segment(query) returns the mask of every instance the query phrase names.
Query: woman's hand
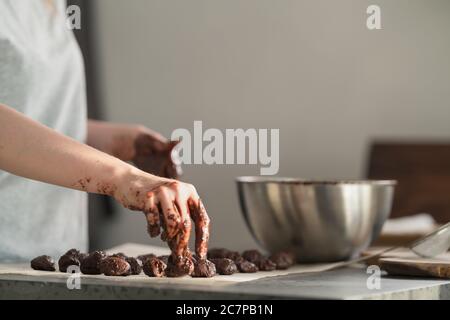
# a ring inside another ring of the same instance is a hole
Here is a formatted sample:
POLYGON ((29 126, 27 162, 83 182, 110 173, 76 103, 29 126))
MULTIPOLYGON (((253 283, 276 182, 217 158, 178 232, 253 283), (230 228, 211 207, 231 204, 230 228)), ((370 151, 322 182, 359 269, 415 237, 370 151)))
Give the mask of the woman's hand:
POLYGON ((122 160, 134 163, 137 167, 146 172, 159 176, 176 179, 182 174, 180 165, 179 167, 178 154, 174 149, 178 142, 171 142, 159 134, 145 127, 137 125, 119 124, 90 120, 88 126, 88 144, 100 150, 116 157, 122 160))
MULTIPOLYGON (((194 222, 196 238, 195 251, 198 257, 206 258, 207 248, 209 237, 209 225, 210 221, 205 209, 193 185, 188 184, 174 180, 181 174, 177 153, 173 149, 179 142, 170 142, 159 134, 142 126, 102 122, 90 120, 89 125, 88 143, 100 150, 125 161, 133 162, 140 170, 133 170, 133 174, 128 174, 117 183, 112 193, 115 199, 125 207, 134 210, 144 212, 147 219, 148 232, 152 238, 161 235, 161 239, 167 242, 175 257, 184 257, 188 252, 188 244, 191 228, 191 218, 194 222)), ((107 185, 106 190, 112 190, 107 185)))
POLYGON ((210 220, 199 196, 193 185, 170 179, 161 178, 146 174, 139 170, 133 174, 125 176, 117 185, 118 187, 114 192, 113 197, 125 207, 130 209, 144 212, 147 219, 148 231, 151 237, 155 237, 161 234, 161 239, 168 242, 170 248, 176 257, 182 257, 187 253, 191 227, 191 218, 194 223, 196 236, 195 247, 196 255, 200 258, 206 258, 209 235, 209 228, 210 220))

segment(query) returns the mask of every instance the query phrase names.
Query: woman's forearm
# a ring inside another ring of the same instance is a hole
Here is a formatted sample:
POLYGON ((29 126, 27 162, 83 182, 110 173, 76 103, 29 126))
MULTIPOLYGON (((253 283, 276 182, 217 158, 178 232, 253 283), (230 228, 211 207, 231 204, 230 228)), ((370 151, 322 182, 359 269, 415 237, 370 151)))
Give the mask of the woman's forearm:
POLYGON ((114 156, 124 161, 131 161, 135 154, 134 147, 134 140, 136 139, 137 131, 133 129, 138 126, 122 124, 115 124, 103 121, 92 120, 88 120, 87 135, 87 144, 97 149, 114 156))
POLYGON ((188 246, 192 217, 196 228, 196 254, 201 259, 206 259, 207 246, 209 237, 209 218, 194 186, 180 181, 158 177, 145 172, 103 152, 61 134, 29 118, 9 107, 0 104, 0 170, 4 170, 23 177, 88 192, 104 194, 112 196, 125 207, 137 211, 142 211, 146 214, 150 236, 157 236, 163 228, 162 238, 169 242, 172 252, 173 262, 184 271, 184 262, 189 253, 188 246))
POLYGON ((116 157, 124 161, 132 161, 135 156, 140 152, 136 148, 136 142, 138 138, 144 136, 148 137, 149 143, 153 142, 155 144, 159 145, 163 148, 169 141, 158 133, 145 127, 140 125, 121 123, 112 123, 104 121, 88 120, 88 125, 87 144, 93 147, 116 157))
POLYGON ((117 181, 137 170, 130 165, 118 159, 59 133, 31 119, 9 107, 0 104, 0 169, 7 171, 20 176, 57 185, 90 192, 112 195, 117 187, 117 181))

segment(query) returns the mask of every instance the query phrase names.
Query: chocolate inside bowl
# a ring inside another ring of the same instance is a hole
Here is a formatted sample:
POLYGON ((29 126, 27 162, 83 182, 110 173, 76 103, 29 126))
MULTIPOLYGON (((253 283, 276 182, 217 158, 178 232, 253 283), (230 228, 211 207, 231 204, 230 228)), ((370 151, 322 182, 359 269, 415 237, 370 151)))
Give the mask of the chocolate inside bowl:
POLYGON ((252 234, 261 246, 271 253, 286 249, 294 251, 299 262, 329 262, 345 260, 356 257, 362 250, 366 249, 379 234, 384 223, 390 214, 391 210, 396 182, 392 180, 311 180, 292 178, 268 177, 238 177, 237 184, 240 206, 246 222, 252 234))

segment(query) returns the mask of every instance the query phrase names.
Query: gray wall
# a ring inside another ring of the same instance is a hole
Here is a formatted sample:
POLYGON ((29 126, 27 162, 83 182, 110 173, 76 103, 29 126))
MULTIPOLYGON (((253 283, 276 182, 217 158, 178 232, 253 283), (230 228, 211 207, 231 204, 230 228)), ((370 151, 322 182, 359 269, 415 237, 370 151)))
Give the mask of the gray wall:
MULTIPOLYGON (((212 0, 97 0, 97 41, 102 93, 108 119, 112 121, 139 122, 168 135, 176 128, 192 128, 193 120, 203 120, 205 127, 226 128, 280 128, 280 175, 325 178, 337 177, 354 178, 364 175, 367 145, 372 139, 381 137, 412 138, 448 138, 450 134, 450 1, 427 0, 366 1, 212 0), (365 27, 366 7, 373 3, 381 5, 383 30, 370 31, 365 27)), ((194 183, 204 200, 213 222, 212 244, 238 248, 255 246, 240 214, 233 180, 235 176, 259 174, 257 166, 207 166, 186 166, 184 180, 194 183)), ((94 220, 99 244, 104 247, 127 241, 161 243, 146 237, 144 219, 141 215, 124 211, 111 220, 94 220)))

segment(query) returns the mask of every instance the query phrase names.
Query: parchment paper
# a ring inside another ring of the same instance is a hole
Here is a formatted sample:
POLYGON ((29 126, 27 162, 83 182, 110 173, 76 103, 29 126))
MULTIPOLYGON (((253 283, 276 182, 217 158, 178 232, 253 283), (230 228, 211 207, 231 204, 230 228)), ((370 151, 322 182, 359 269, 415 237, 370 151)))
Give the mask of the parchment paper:
MULTIPOLYGON (((151 278, 142 273, 138 275, 123 277, 109 277, 102 275, 81 275, 81 278, 92 279, 99 279, 110 282, 111 281, 115 282, 132 283, 136 284, 149 282, 168 283, 203 284, 209 286, 219 284, 223 285, 254 280, 263 278, 297 273, 316 272, 329 267, 334 264, 310 264, 306 265, 296 265, 286 270, 277 270, 268 272, 246 273, 238 273, 228 276, 218 275, 211 278, 193 278, 188 276, 180 278, 151 278)), ((63 279, 68 278, 69 274, 58 272, 51 272, 32 270, 29 264, 0 264, 0 275, 21 275, 37 277, 51 281, 53 279, 63 279)), ((163 247, 130 243, 128 243, 106 250, 107 254, 122 252, 127 255, 136 257, 137 255, 152 253, 156 255, 164 255, 169 254, 169 250, 163 247)), ((54 257, 56 262, 60 257, 54 257)))

